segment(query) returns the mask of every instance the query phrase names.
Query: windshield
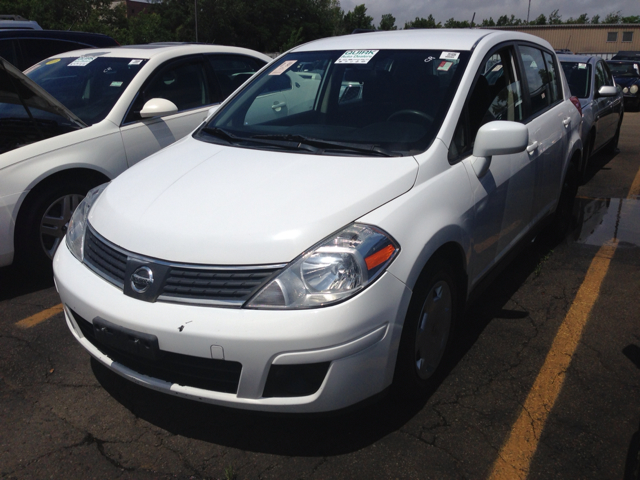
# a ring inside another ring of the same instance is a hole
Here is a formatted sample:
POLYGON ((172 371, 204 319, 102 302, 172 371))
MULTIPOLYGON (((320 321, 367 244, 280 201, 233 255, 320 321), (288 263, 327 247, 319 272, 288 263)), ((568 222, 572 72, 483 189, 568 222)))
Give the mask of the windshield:
POLYGON ((47 59, 32 67, 25 72, 28 77, 46 90, 88 125, 99 122, 105 118, 128 85, 146 62, 142 59, 102 57, 100 52, 91 56, 75 57, 68 57, 57 59, 47 59))
POLYGON ((613 76, 620 77, 636 77, 640 76, 640 70, 637 63, 608 63, 609 68, 613 76))
POLYGON ((273 64, 193 135, 200 140, 252 148, 278 149, 295 151, 301 149, 317 154, 398 156, 416 154, 427 149, 435 137, 450 105, 469 57, 469 52, 448 52, 424 50, 372 50, 368 51, 335 51, 291 53, 273 64))
POLYGON ((570 88, 571 94, 579 98, 589 98, 591 75, 591 64, 580 62, 567 62, 563 61, 561 63, 570 88))

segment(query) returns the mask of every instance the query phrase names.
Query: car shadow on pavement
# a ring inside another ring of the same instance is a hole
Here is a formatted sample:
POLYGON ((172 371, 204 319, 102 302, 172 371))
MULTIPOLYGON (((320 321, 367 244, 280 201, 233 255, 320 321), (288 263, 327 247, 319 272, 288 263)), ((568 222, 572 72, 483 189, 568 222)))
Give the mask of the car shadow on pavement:
POLYGON ((44 270, 36 271, 12 265, 12 266, 0 268, 0 301, 8 300, 17 297, 52 287, 54 285, 52 269, 50 268, 44 270))
POLYGON ((525 318, 528 312, 504 310, 504 305, 537 267, 540 261, 554 245, 537 242, 529 245, 498 277, 482 296, 482 301, 474 303, 462 323, 461 333, 446 363, 435 380, 431 391, 420 398, 408 399, 392 388, 376 398, 348 409, 328 414, 272 414, 234 409, 202 403, 154 391, 127 381, 92 359, 92 369, 97 379, 107 392, 134 415, 158 427, 177 435, 248 451, 291 456, 326 456, 350 453, 370 445, 402 427, 423 409, 429 399, 476 341, 486 326, 495 318, 525 318))

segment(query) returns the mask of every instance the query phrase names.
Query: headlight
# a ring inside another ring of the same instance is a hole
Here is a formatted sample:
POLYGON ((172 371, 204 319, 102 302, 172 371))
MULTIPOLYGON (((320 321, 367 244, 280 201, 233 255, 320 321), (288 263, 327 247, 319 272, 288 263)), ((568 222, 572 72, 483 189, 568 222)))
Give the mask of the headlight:
POLYGON ((84 250, 84 240, 87 224, 87 220, 90 209, 97 198, 108 185, 108 182, 90 190, 75 210, 71 218, 66 235, 66 244, 70 251, 79 261, 83 262, 84 250))
POLYGON ((632 85, 629 90, 630 90, 630 93, 634 94, 638 92, 638 85, 632 85))
POLYGON ((625 94, 629 93, 629 89, 626 87, 623 88, 623 93, 625 94))
POLYGON ((397 255, 400 250, 399 246, 392 237, 376 227, 360 224, 353 224, 325 240, 292 262, 273 280, 264 287, 245 305, 249 308, 285 309, 300 309, 327 306, 344 300, 354 295, 369 285, 379 277, 397 255))

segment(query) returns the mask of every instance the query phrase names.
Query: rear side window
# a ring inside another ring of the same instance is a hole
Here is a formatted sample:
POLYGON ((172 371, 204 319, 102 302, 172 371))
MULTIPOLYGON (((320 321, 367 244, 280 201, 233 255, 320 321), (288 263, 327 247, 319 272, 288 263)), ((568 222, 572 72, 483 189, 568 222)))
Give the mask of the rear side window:
POLYGON ((558 99, 557 75, 552 57, 550 64, 546 63, 542 51, 536 48, 528 46, 520 46, 519 50, 530 99, 530 115, 534 116, 543 111, 558 99))
POLYGON ((260 69, 266 63, 256 59, 240 55, 207 55, 210 64, 214 71, 215 76, 220 88, 222 96, 214 101, 221 102, 260 69))
POLYGON ((69 51, 87 48, 92 48, 87 45, 69 41, 46 39, 18 39, 22 55, 22 65, 18 67, 23 70, 35 64, 44 59, 57 54, 69 51))

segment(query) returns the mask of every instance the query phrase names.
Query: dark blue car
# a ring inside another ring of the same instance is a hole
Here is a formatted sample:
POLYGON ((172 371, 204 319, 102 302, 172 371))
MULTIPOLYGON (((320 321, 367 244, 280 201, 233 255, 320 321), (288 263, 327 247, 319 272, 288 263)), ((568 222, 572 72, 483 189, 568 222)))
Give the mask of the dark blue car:
POLYGON ((625 109, 630 110, 636 110, 640 109, 640 61, 624 60, 611 60, 607 62, 617 84, 622 87, 624 97, 625 109))

